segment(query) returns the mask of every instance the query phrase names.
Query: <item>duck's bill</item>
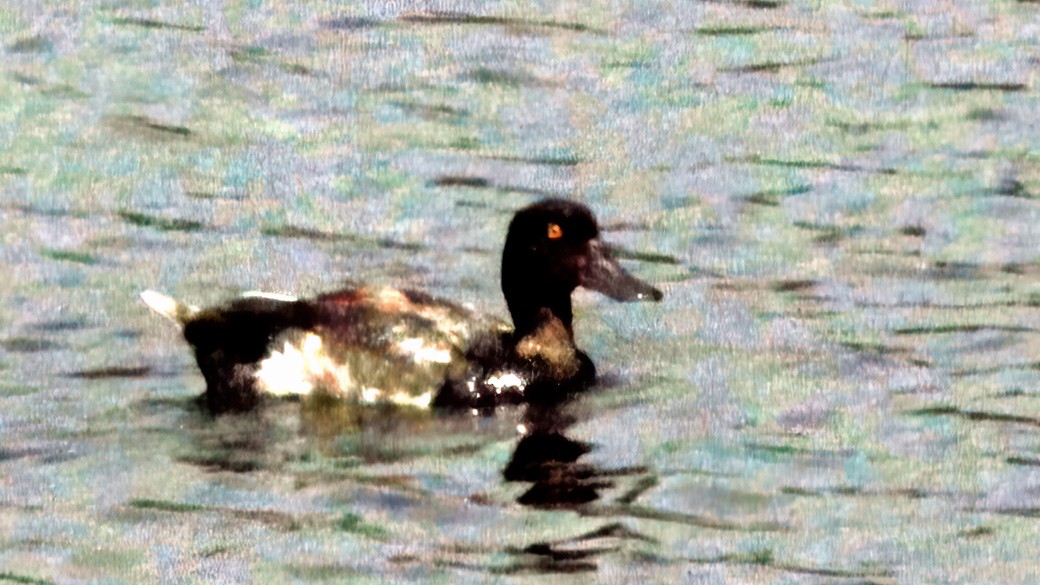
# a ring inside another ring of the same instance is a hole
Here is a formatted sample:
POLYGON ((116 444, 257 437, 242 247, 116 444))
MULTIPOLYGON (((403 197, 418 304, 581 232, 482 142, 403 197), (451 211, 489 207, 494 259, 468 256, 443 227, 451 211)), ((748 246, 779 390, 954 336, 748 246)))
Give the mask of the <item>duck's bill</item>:
POLYGON ((608 247, 597 239, 590 242, 590 254, 588 263, 583 273, 582 286, 588 289, 597 291, 615 300, 622 301, 638 301, 645 300, 660 301, 663 297, 663 293, 659 290, 632 275, 622 267, 612 255, 608 247))

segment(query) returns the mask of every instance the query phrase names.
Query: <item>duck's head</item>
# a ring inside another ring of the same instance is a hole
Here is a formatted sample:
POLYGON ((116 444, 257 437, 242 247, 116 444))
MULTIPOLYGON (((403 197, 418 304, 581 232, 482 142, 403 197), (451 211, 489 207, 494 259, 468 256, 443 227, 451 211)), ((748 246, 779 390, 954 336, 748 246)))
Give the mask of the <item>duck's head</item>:
POLYGON ((631 275, 612 257, 607 246, 599 239, 599 228, 590 210, 580 203, 557 199, 549 199, 525 207, 516 213, 509 227, 502 258, 502 288, 519 338, 533 331, 545 318, 546 310, 561 321, 572 337, 572 313, 570 295, 578 286, 597 291, 617 301, 659 300, 664 296, 659 290, 631 275))

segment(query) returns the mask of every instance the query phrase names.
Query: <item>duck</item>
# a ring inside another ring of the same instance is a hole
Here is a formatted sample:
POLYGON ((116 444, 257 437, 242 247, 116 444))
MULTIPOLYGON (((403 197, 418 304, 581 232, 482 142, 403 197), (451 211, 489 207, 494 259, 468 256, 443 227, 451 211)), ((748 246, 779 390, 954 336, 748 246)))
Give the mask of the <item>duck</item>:
POLYGON ((664 293, 624 269, 600 237, 600 230, 592 211, 583 203, 555 198, 536 202, 516 211, 509 225, 501 257, 501 284, 512 325, 452 301, 440 299, 421 291, 380 287, 353 287, 306 298, 253 291, 216 307, 198 308, 151 289, 139 293, 146 306, 177 324, 191 348, 207 387, 199 400, 213 413, 253 410, 269 397, 301 397, 319 395, 365 405, 387 405, 419 409, 466 409, 485 412, 502 404, 522 402, 583 391, 594 383, 597 372, 592 361, 574 342, 572 292, 579 287, 596 291, 615 301, 661 301, 664 293))

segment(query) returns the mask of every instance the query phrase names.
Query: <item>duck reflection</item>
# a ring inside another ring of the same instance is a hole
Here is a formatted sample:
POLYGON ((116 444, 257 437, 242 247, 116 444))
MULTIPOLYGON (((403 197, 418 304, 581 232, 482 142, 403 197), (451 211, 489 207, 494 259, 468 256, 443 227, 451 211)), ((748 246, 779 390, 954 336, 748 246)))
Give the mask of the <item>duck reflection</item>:
MULTIPOLYGON (((457 566, 499 574, 549 574, 594 572, 605 557, 654 544, 652 539, 632 528, 625 520, 626 489, 648 471, 640 468, 603 469, 583 459, 595 445, 568 437, 568 432, 583 418, 582 413, 587 406, 582 392, 543 392, 539 401, 500 407, 489 417, 456 412, 436 417, 402 417, 399 410, 349 408, 340 401, 314 401, 270 403, 263 410, 215 417, 202 407, 187 407, 179 432, 187 430, 193 439, 176 458, 212 472, 250 473, 260 471, 291 474, 297 485, 337 492, 344 478, 366 468, 426 461, 431 457, 468 457, 486 449, 489 441, 506 440, 518 430, 522 433, 501 473, 504 481, 531 484, 515 501, 526 508, 574 511, 585 517, 601 517, 603 522, 556 539, 538 539, 505 547, 493 540, 474 550, 475 560, 457 566), (621 485, 621 496, 615 494, 615 482, 621 485)), ((415 469, 392 479, 409 486, 423 473, 415 469)), ((235 482, 227 475, 223 481, 235 482)))
MULTIPOLYGON (((515 482, 529 482, 533 485, 516 500, 522 505, 542 509, 571 509, 583 515, 598 515, 597 507, 602 491, 615 487, 615 478, 637 475, 647 470, 639 468, 603 469, 579 459, 592 450, 594 445, 568 437, 565 432, 578 421, 580 404, 579 392, 547 392, 543 395, 557 398, 529 402, 518 428, 523 434, 503 472, 504 480, 515 482)), ((518 572, 558 573, 596 572, 598 557, 618 551, 625 540, 652 542, 649 538, 629 528, 620 522, 614 521, 587 532, 558 540, 534 542, 524 547, 506 550, 518 558, 511 570, 518 572)))
POLYGON ((520 504, 536 507, 562 507, 583 504, 597 500, 599 496, 598 490, 611 485, 598 477, 598 471, 591 465, 577 461, 592 449, 589 444, 571 439, 564 434, 567 428, 574 424, 576 418, 570 411, 570 399, 556 403, 529 404, 519 428, 524 435, 517 444, 509 463, 503 471, 503 476, 507 481, 530 482, 535 484, 517 500, 520 504))

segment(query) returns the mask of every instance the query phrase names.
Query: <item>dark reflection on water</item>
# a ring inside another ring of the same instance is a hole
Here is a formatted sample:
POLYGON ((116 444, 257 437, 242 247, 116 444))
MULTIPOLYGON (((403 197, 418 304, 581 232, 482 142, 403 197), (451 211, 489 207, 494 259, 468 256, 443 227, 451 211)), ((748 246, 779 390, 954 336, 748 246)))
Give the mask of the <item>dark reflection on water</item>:
MULTIPOLYGON (((578 421, 575 411, 574 394, 560 394, 557 400, 544 400, 527 404, 521 424, 526 434, 517 444, 503 474, 504 479, 513 482, 528 482, 534 484, 518 498, 517 502, 525 506, 544 509, 572 509, 580 513, 587 512, 590 505, 602 498, 601 491, 614 487, 616 476, 645 472, 641 468, 606 470, 579 460, 595 447, 591 444, 568 437, 565 432, 578 421)), ((649 542, 655 541, 617 522, 610 522, 594 530, 570 538, 534 542, 522 548, 508 548, 506 552, 522 557, 508 572, 563 573, 589 572, 598 570, 596 561, 601 555, 618 551, 620 540, 633 539, 649 542)))
POLYGON ((510 572, 574 573, 598 570, 596 561, 599 556, 619 550, 621 540, 634 540, 655 543, 655 540, 632 530, 621 523, 608 523, 601 527, 574 537, 545 542, 534 543, 521 549, 506 549, 510 553, 526 556, 529 562, 514 564, 510 572))
MULTIPOLYGON (((221 485, 242 485, 231 476, 249 475, 248 483, 290 477, 295 488, 326 495, 333 509, 304 513, 267 506, 242 508, 195 498, 137 498, 130 506, 149 510, 227 514, 232 517, 275 519, 270 525, 342 530, 379 542, 394 538, 397 523, 375 520, 387 500, 406 502, 414 511, 454 509, 461 514, 514 515, 512 501, 526 509, 563 512, 558 521, 568 525, 573 514, 575 529, 516 540, 517 533, 504 533, 477 549, 431 558, 435 565, 490 575, 540 575, 594 572, 621 557, 656 558, 659 541, 645 533, 647 521, 673 527, 720 530, 733 533, 790 531, 792 527, 773 522, 690 514, 659 507, 643 496, 660 484, 659 472, 648 466, 604 468, 585 457, 599 445, 567 436, 588 414, 590 394, 557 388, 558 392, 534 391, 525 404, 498 407, 493 415, 475 416, 469 413, 364 407, 331 398, 311 397, 301 400, 268 399, 249 412, 213 415, 202 400, 152 400, 138 405, 142 415, 173 409, 181 413, 174 434, 185 435, 170 456, 212 474, 232 474, 217 480, 221 485), (496 496, 493 467, 487 483, 474 482, 472 488, 442 490, 429 487, 441 481, 441 472, 428 466, 433 459, 450 468, 494 462, 494 448, 516 440, 508 459, 494 464, 507 484, 528 484, 521 493, 511 490, 504 500, 496 496)), ((432 538, 452 544, 458 537, 449 526, 432 538)))
POLYGON ((262 469, 285 472, 302 472, 292 466, 318 467, 333 479, 338 474, 329 470, 344 470, 372 464, 389 463, 427 457, 449 457, 470 455, 485 447, 489 441, 505 439, 515 433, 515 410, 501 409, 497 417, 477 417, 457 412, 433 413, 390 406, 381 407, 361 406, 329 397, 310 397, 302 400, 286 399, 264 399, 256 408, 244 412, 212 414, 206 406, 203 396, 191 401, 179 401, 184 414, 181 427, 189 436, 187 451, 178 455, 177 460, 215 471, 248 472, 262 469))
MULTIPOLYGON (((581 460, 595 445, 567 437, 567 431, 580 420, 577 394, 560 393, 556 399, 544 399, 522 405, 501 407, 490 417, 457 412, 425 413, 394 408, 361 407, 330 398, 311 398, 303 400, 268 400, 250 412, 215 415, 207 411, 203 400, 151 401, 140 406, 146 410, 175 408, 183 412, 178 430, 189 438, 174 458, 209 472, 241 474, 262 471, 289 472, 300 486, 340 481, 362 466, 426 458, 473 455, 493 440, 507 439, 519 430, 523 433, 501 473, 505 481, 532 484, 515 500, 522 506, 539 509, 571 510, 583 516, 604 516, 603 525, 570 537, 493 547, 514 560, 505 564, 449 562, 454 568, 501 575, 524 574, 580 573, 596 571, 601 557, 621 550, 625 541, 656 542, 618 520, 617 506, 593 507, 620 477, 646 475, 646 468, 604 469, 581 460)), ((625 507, 635 496, 620 495, 615 504, 625 507)), ((188 505, 163 501, 152 506, 188 505)), ((633 485, 655 485, 637 478, 633 485)))
POLYGON ((578 463, 578 459, 592 449, 589 444, 570 439, 564 433, 577 419, 569 410, 571 400, 567 399, 554 403, 528 404, 522 423, 526 433, 516 446, 511 460, 502 473, 506 481, 533 482, 533 486, 518 499, 519 503, 535 507, 562 507, 588 503, 599 498, 598 489, 610 486, 595 478, 597 471, 589 465, 578 463))
POLYGON ((265 409, 230 415, 215 415, 209 412, 201 396, 194 399, 148 400, 138 404, 135 409, 141 415, 175 409, 181 413, 175 429, 168 431, 183 436, 187 440, 178 443, 182 447, 171 455, 176 461, 195 465, 207 471, 221 471, 243 473, 275 467, 272 455, 279 443, 283 443, 291 437, 291 431, 279 426, 279 416, 265 409))

